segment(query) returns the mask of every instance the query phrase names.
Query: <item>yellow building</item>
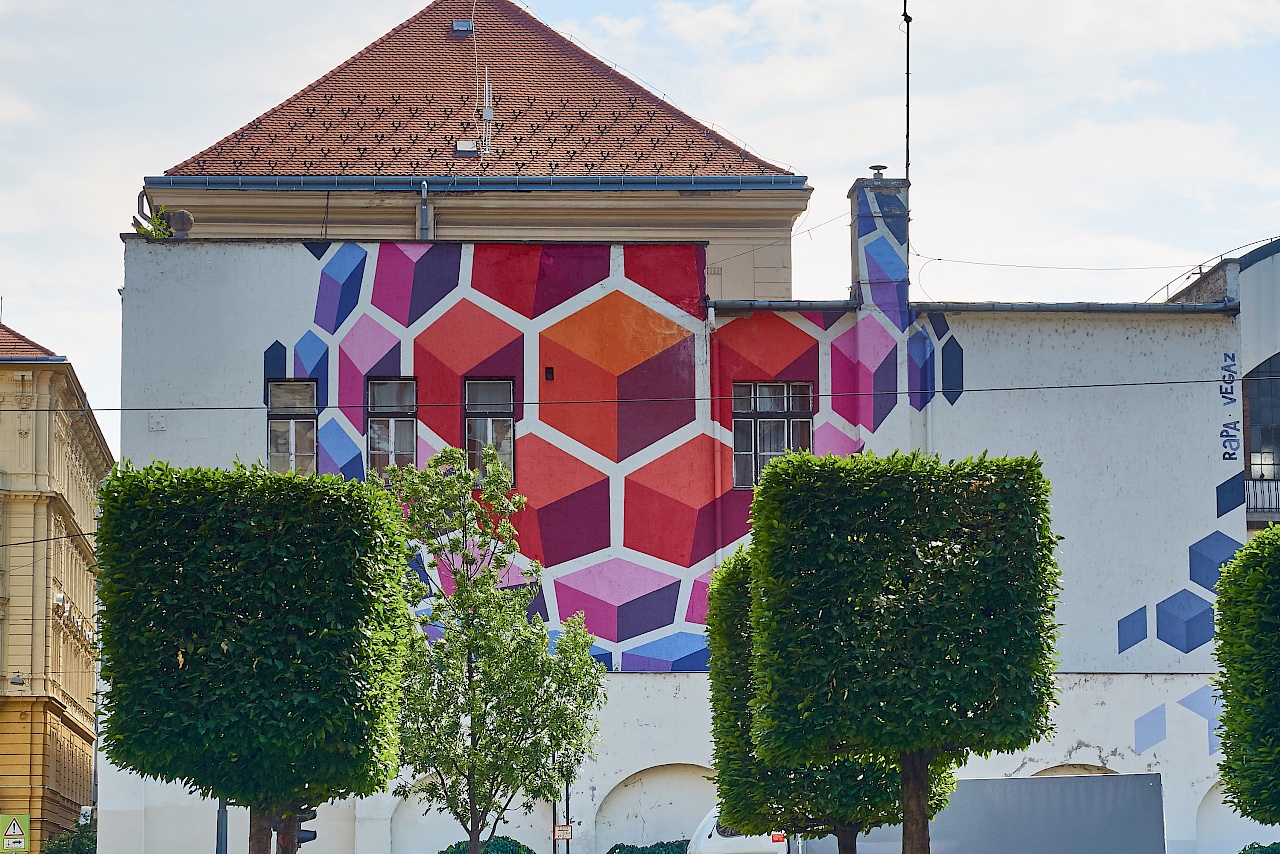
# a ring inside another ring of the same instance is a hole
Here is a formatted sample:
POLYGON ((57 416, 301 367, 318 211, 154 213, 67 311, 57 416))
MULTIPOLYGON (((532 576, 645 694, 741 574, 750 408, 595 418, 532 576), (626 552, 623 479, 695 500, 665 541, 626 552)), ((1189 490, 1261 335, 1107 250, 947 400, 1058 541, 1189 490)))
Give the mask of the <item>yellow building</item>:
POLYGON ((0 665, 0 813, 27 813, 31 815, 32 851, 38 851, 40 842, 75 826, 81 806, 93 803, 93 764, 95 733, 95 563, 90 535, 95 526, 97 485, 114 462, 70 362, 0 323, 0 544, 0 665))

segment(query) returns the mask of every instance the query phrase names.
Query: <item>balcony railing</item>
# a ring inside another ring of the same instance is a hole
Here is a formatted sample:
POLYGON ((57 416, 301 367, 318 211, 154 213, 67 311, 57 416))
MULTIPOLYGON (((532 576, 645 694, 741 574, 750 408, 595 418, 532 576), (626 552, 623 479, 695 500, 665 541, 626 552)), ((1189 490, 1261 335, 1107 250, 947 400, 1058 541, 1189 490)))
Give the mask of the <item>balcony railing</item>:
POLYGON ((1280 480, 1246 480, 1246 510, 1253 512, 1280 513, 1280 480))

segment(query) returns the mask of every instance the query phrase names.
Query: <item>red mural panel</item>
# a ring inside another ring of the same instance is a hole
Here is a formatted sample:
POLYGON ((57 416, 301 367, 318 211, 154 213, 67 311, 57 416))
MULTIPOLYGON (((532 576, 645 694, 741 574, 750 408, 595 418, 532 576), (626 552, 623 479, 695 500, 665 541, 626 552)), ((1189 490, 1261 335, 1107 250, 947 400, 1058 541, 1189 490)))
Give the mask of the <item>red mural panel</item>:
POLYGON ((706 256, 705 247, 688 245, 629 245, 624 248, 624 274, 629 279, 699 319, 706 319, 706 309, 704 301, 706 256))
POLYGON ((608 547, 610 543, 610 515, 608 477, 586 463, 535 435, 526 435, 517 439, 515 457, 515 489, 527 498, 525 507, 515 520, 522 554, 549 567, 608 547))
POLYGON ((625 477, 625 546, 680 566, 691 566, 746 534, 752 491, 732 489, 732 449, 708 435, 701 435, 625 477))
POLYGON ((812 336, 773 312, 757 312, 748 317, 734 319, 715 331, 713 341, 718 383, 712 406, 713 418, 726 427, 732 426, 731 384, 735 381, 789 381, 818 383, 818 343, 812 336))

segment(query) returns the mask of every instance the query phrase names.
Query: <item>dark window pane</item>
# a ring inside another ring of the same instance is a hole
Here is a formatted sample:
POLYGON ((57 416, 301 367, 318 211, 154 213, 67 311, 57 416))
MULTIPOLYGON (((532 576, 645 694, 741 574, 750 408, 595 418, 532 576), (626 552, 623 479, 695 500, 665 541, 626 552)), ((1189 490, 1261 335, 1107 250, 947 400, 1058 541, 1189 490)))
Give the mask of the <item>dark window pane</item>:
POLYGON ((740 488, 750 487, 754 485, 754 476, 755 470, 753 454, 734 453, 734 486, 740 488))
POLYGON ((756 387, 756 410, 760 412, 786 412, 786 385, 779 383, 758 383, 756 387))
POLYGON ((734 445, 734 451, 741 452, 750 452, 754 450, 753 433, 753 421, 744 419, 735 419, 733 423, 734 445))
POLYGON ((368 389, 370 412, 412 412, 415 408, 416 383, 412 380, 378 380, 369 382, 368 389))
POLYGON ((733 383, 732 388, 733 403, 732 408, 734 412, 748 412, 752 410, 753 406, 753 384, 749 383, 733 383))
POLYGON ((761 454, 768 454, 779 455, 787 449, 787 422, 782 420, 759 420, 758 425, 758 449, 761 454))
POLYGON ((309 381, 304 382, 294 381, 269 382, 268 389, 268 407, 271 412, 282 414, 314 414, 316 407, 316 383, 309 381))
POLYGON ((808 413, 812 412, 812 385, 808 383, 792 383, 790 386, 791 398, 790 411, 808 413))
POLYGON ((790 447, 793 450, 804 451, 811 451, 811 422, 807 420, 792 420, 791 425, 792 437, 790 447))
POLYGON ((467 380, 466 385, 466 407, 469 412, 512 412, 514 407, 513 400, 513 382, 509 380, 467 380))

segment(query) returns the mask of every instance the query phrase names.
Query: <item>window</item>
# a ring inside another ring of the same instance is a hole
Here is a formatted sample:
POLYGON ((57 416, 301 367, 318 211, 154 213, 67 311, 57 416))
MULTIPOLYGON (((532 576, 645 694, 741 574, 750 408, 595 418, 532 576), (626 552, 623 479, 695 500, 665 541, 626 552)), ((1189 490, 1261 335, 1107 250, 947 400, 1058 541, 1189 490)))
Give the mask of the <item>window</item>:
POLYGON ((317 394, 315 380, 299 381, 272 381, 268 383, 268 461, 270 470, 277 472, 293 470, 303 474, 314 474, 316 470, 316 434, 317 394))
POLYGON ((483 450, 487 447, 494 446, 503 465, 514 474, 514 381, 507 379, 493 380, 465 380, 465 430, 468 465, 471 470, 483 473, 483 450))
POLYGON ((750 488, 757 484, 761 470, 771 460, 790 450, 811 450, 813 396, 811 383, 760 382, 756 383, 733 383, 734 488, 750 488))
POLYGON ((1280 480, 1280 353, 1263 362, 1245 377, 1244 390, 1246 401, 1247 425, 1248 477, 1252 480, 1280 480))
POLYGON ((381 472, 390 465, 414 467, 416 460, 416 381, 412 379, 370 379, 367 383, 367 432, 369 469, 381 472))

